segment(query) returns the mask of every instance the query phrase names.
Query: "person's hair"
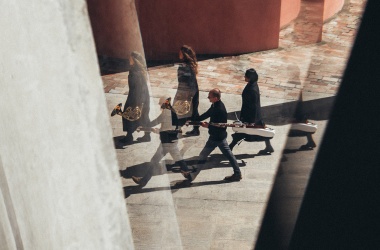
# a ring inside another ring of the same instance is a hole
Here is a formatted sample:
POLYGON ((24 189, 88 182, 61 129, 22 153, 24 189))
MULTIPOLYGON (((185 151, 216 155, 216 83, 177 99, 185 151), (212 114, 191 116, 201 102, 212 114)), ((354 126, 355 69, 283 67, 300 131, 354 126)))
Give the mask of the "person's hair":
POLYGON ((245 76, 245 77, 249 79, 250 82, 257 82, 258 80, 258 75, 255 69, 251 68, 247 70, 246 69, 245 76))
POLYGON ((189 46, 187 45, 183 45, 180 49, 184 57, 183 60, 185 63, 189 65, 196 75, 198 72, 198 66, 196 54, 194 50, 189 46))
POLYGON ((131 56, 134 62, 135 66, 137 70, 146 71, 146 63, 144 58, 139 52, 135 51, 133 51, 132 53, 131 51, 131 56))
POLYGON ((217 88, 213 88, 215 89, 210 90, 210 95, 211 93, 213 97, 217 97, 219 101, 221 98, 221 91, 217 88))
POLYGON ((161 95, 163 96, 160 96, 159 100, 159 104, 162 110, 163 109, 171 109, 171 97, 166 95, 161 95))

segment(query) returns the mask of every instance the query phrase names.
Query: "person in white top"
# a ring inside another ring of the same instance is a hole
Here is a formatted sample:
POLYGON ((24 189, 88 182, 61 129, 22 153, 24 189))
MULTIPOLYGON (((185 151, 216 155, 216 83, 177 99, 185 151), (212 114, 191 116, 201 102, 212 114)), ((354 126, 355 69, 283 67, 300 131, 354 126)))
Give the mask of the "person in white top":
POLYGON ((161 97, 159 101, 159 105, 161 106, 161 113, 155 120, 151 121, 148 128, 138 128, 145 131, 149 130, 160 135, 161 142, 150 162, 148 169, 144 176, 140 177, 132 176, 132 180, 137 184, 142 187, 146 185, 151 178, 153 174, 154 166, 159 165, 159 161, 168 153, 172 156, 173 160, 179 165, 182 171, 190 171, 180 152, 178 146, 178 133, 182 131, 180 131, 177 126, 171 124, 178 124, 178 119, 176 114, 170 103, 171 98, 161 97), (155 126, 159 125, 160 123, 160 128, 152 128, 155 126))

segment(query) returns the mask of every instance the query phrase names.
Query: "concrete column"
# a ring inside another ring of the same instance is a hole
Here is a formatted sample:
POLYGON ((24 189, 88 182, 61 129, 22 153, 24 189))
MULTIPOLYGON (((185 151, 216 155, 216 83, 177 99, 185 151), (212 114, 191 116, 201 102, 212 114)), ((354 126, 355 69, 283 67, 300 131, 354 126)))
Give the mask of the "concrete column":
POLYGON ((7 249, 57 249, 133 249, 132 237, 121 185, 106 104, 96 56, 95 48, 88 17, 85 0, 33 1, 20 0, 1 3, 0 25, 3 29, 3 35, 0 41, 0 102, 2 109, 0 113, 0 153, 1 157, 0 224, 0 239, 7 249))
POLYGON ((89 13, 98 55, 107 56, 115 58, 128 58, 131 52, 135 50, 143 54, 143 49, 138 19, 135 4, 135 0, 87 0, 89 13))

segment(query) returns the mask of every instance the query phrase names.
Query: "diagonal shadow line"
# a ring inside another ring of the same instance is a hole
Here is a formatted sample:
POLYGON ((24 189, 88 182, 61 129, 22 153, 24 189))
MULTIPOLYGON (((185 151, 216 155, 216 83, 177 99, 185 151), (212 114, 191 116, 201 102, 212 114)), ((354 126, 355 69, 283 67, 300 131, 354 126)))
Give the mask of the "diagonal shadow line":
MULTIPOLYGON (((120 170, 119 172, 122 177, 127 179, 133 176, 143 176, 149 167, 149 162, 145 162, 131 166, 124 170, 120 170)), ((216 168, 227 168, 231 167, 231 166, 227 159, 221 154, 212 154, 207 162, 205 163, 206 165, 204 169, 205 170, 216 168)), ((156 176, 166 174, 171 174, 166 172, 176 168, 177 164, 172 164, 166 165, 166 171, 163 170, 160 164, 157 164, 157 166, 154 170, 154 172, 152 176, 156 176)), ((252 158, 259 155, 254 154, 250 155, 246 154, 235 155, 237 160, 241 160, 243 162, 238 162, 239 167, 244 167, 247 165, 243 159, 252 158)), ((188 166, 196 165, 197 161, 193 159, 198 157, 193 157, 188 159, 184 159, 188 166), (193 163, 195 164, 188 164, 193 163)))
MULTIPOLYGON (((281 160, 276 174, 266 210, 263 219, 256 244, 253 249, 288 249, 290 240, 298 214, 299 210, 309 178, 310 173, 314 167, 315 156, 302 156, 305 158, 299 158, 295 159, 292 154, 302 151, 308 151, 302 148, 294 150, 285 148, 290 144, 288 136, 283 152, 281 160), (294 198, 294 193, 300 193, 301 197, 294 198), (308 162, 310 168, 304 167, 305 162, 308 162), (293 171, 284 171, 284 168, 291 168, 293 171), (298 171, 296 176, 294 171, 298 171)), ((267 112, 272 112, 265 120, 269 123, 273 122, 279 125, 289 123, 291 119, 300 115, 306 115, 307 119, 318 120, 329 120, 333 108, 335 104, 336 96, 334 96, 306 101, 302 101, 302 95, 306 86, 311 85, 310 83, 306 83, 301 90, 300 100, 266 107, 267 112), (280 116, 278 119, 274 116, 280 116)), ((311 62, 309 63, 308 74, 313 71, 312 66, 314 61, 321 56, 312 53, 311 57, 311 62)))
MULTIPOLYGON (((303 114, 307 114, 308 119, 315 120, 328 120, 330 115, 330 111, 333 106, 335 100, 335 96, 331 96, 302 102, 296 101, 272 105, 261 107, 262 118, 266 123, 274 125, 285 125, 291 123, 294 117, 296 110, 303 114)), ((240 111, 237 111, 235 116, 235 112, 228 112, 228 120, 236 120, 236 116, 240 117, 240 111)))
MULTIPOLYGON (((192 183, 189 185, 176 185, 165 187, 145 188, 143 188, 139 186, 127 186, 123 187, 125 199, 134 194, 148 193, 152 192, 165 191, 172 190, 172 192, 176 192, 180 189, 186 188, 190 188, 204 186, 213 185, 226 184, 230 183, 223 180, 219 180, 215 181, 208 181, 192 183)), ((184 180, 177 180, 179 181, 174 181, 174 183, 179 183, 183 181, 184 180)))

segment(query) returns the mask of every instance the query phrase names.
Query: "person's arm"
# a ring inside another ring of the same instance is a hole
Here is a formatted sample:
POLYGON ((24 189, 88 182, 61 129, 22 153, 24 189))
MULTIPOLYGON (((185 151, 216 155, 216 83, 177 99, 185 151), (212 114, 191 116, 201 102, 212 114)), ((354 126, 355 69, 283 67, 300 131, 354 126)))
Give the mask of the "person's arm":
POLYGON ((149 127, 153 127, 157 125, 162 123, 164 119, 163 112, 163 110, 161 110, 161 114, 155 119, 151 121, 148 125, 149 127))
POLYGON ((210 117, 211 113, 211 108, 212 110, 211 106, 206 112, 199 116, 194 118, 195 121, 202 121, 210 117))

